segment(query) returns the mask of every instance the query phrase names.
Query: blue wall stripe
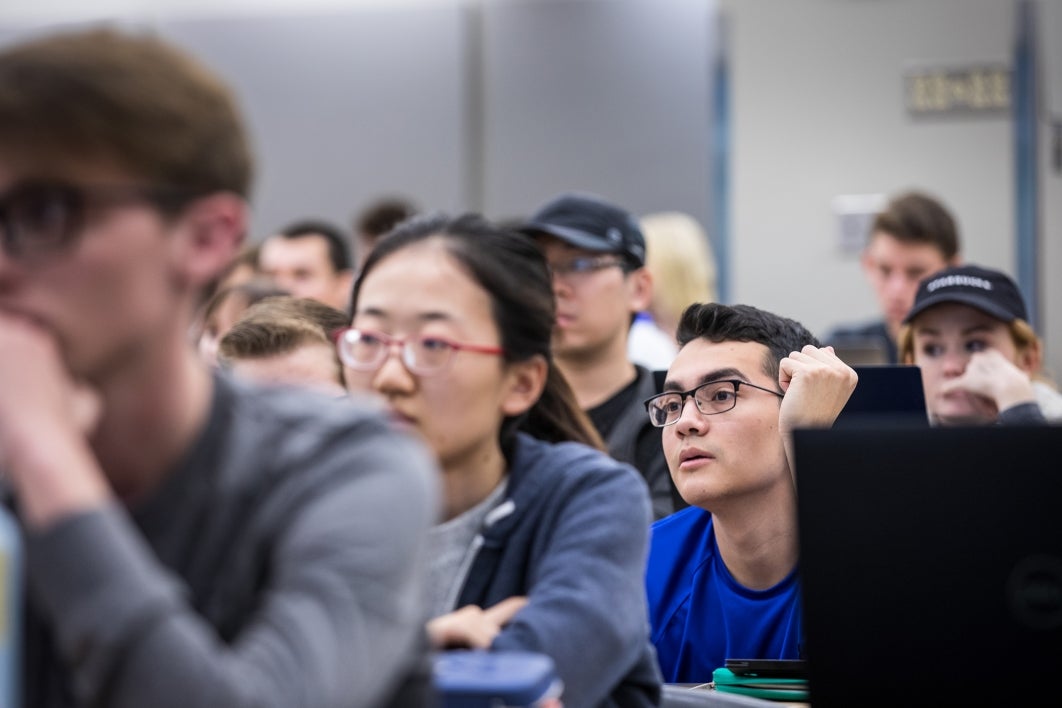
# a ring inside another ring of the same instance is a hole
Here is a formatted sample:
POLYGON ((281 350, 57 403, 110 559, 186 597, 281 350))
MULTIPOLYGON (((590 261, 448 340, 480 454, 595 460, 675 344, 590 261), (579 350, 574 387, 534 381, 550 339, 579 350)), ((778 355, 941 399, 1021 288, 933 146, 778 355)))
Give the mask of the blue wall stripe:
POLYGON ((1012 78, 1012 105, 1014 133, 1015 185, 1015 209, 1017 281, 1029 308, 1030 323, 1040 332, 1039 271, 1039 178, 1037 154, 1038 150, 1038 79, 1035 4, 1033 0, 1020 0, 1016 5, 1016 37, 1012 78))

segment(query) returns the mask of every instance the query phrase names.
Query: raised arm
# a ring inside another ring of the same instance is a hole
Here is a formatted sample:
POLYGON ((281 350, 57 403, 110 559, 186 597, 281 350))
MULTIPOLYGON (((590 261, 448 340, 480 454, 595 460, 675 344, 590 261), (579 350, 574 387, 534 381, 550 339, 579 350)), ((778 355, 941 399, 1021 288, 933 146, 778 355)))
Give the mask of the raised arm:
POLYGON ((856 372, 836 356, 831 346, 820 348, 808 344, 798 352, 793 352, 779 362, 779 385, 785 393, 780 410, 779 419, 780 431, 784 438, 786 454, 791 471, 795 470, 792 433, 796 428, 811 427, 830 427, 844 407, 855 388, 858 378, 856 372))

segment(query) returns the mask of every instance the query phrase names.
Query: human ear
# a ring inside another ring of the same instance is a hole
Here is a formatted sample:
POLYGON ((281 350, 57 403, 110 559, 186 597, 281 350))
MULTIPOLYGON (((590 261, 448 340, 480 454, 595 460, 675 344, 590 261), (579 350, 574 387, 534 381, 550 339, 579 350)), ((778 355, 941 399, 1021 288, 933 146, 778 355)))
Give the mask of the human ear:
POLYGON ((501 402, 501 412, 506 416, 516 416, 524 413, 532 407, 539 399, 544 388, 548 373, 548 364, 543 356, 536 355, 526 360, 509 364, 506 376, 506 380, 501 402))
POLYGON ((1016 357, 1016 364, 1031 377, 1039 372, 1042 364, 1042 351, 1038 342, 1036 342, 1019 348, 1016 357))
POLYGON ((233 260, 245 236, 247 225, 247 206, 244 199, 233 193, 221 192, 196 199, 187 206, 175 220, 175 226, 171 235, 175 268, 193 289, 201 288, 216 278, 233 260))
POLYGON ((647 268, 643 267, 629 273, 627 277, 628 295, 631 313, 643 312, 649 308, 652 298, 652 277, 647 268))

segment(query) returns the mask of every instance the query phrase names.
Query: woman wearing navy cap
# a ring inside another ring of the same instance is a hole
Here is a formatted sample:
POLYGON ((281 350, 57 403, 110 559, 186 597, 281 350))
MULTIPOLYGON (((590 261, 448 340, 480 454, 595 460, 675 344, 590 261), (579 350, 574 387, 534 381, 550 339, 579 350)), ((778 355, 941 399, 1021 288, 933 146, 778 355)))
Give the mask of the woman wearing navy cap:
POLYGON ((927 407, 931 422, 936 425, 958 425, 991 423, 1018 424, 1062 421, 1062 396, 1042 373, 1043 345, 1027 320, 1026 306, 1015 282, 1002 272, 971 265, 944 269, 922 280, 912 308, 905 318, 899 339, 900 361, 921 367, 927 407))

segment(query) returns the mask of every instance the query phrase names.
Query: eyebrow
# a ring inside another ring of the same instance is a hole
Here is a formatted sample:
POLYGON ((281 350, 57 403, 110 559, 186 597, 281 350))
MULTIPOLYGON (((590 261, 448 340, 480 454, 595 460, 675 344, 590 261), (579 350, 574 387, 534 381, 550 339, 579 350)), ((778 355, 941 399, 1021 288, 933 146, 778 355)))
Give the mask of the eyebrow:
MULTIPOLYGON (((456 320, 451 314, 439 311, 427 311, 429 312, 419 313, 414 317, 419 322, 450 321, 456 320)), ((390 314, 385 310, 378 307, 369 307, 358 310, 354 315, 360 315, 376 317, 384 319, 390 318, 390 314)))
MULTIPOLYGON (((994 325, 988 324, 978 324, 960 330, 960 336, 967 336, 978 333, 989 332, 993 329, 994 325)), ((920 335, 937 336, 941 336, 941 329, 927 326, 916 327, 916 333, 920 335)))
MULTIPOLYGON (((692 388, 714 381, 724 379, 737 378, 748 382, 748 378, 738 369, 731 367, 710 371, 701 376, 697 383, 692 388)), ((688 389, 683 388, 678 382, 671 379, 666 379, 663 386, 663 391, 668 392, 681 392, 688 389)))

